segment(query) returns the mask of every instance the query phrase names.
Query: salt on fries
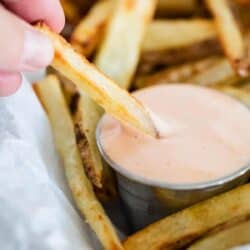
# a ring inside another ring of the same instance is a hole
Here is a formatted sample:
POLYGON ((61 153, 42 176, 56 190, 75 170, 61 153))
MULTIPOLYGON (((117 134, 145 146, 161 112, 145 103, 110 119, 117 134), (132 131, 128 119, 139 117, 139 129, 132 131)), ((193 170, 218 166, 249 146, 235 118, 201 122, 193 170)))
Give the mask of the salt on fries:
POLYGON ((234 17, 227 0, 205 0, 206 4, 214 16, 220 39, 226 55, 229 59, 232 64, 233 68, 235 68, 236 72, 242 76, 246 76, 248 73, 248 69, 249 67, 246 56, 247 57, 244 44, 244 39, 242 34, 234 17))
POLYGON ((83 168, 81 158, 76 143, 74 127, 67 105, 62 92, 58 78, 54 75, 51 75, 33 86, 48 115, 54 134, 56 146, 63 160, 66 177, 70 188, 77 206, 80 211, 85 217, 86 220, 97 235, 104 248, 108 250, 117 250, 122 249, 120 242, 112 224, 106 215, 101 205, 95 196, 92 186, 85 173, 83 168))
POLYGON ((152 136, 157 137, 159 134, 149 114, 141 104, 126 91, 120 88, 109 78, 103 74, 85 58, 76 53, 69 43, 59 35, 50 30, 45 24, 39 23, 36 27, 50 39, 55 49, 55 55, 51 65, 63 75, 76 84, 78 88, 86 93, 109 113, 121 121, 131 125, 152 136))
POLYGON ((246 184, 231 191, 209 199, 156 222, 152 224, 131 236, 124 242, 124 248, 127 250, 144 250, 146 245, 148 250, 171 249, 179 249, 186 246, 206 233, 220 226, 225 226, 225 224, 233 220, 236 221, 242 221, 250 217, 250 201, 249 196, 250 188, 250 184, 246 184))
MULTIPOLYGON (((76 87, 73 83, 62 79, 62 84, 64 95, 66 98, 71 113, 75 128, 76 140, 78 147, 82 160, 85 171, 92 184, 99 188, 102 188, 102 173, 103 169, 102 164, 102 160, 96 146, 96 142, 95 138, 91 138, 90 133, 93 128, 92 123, 94 123, 98 114, 93 113, 87 116, 85 115, 85 111, 89 109, 88 103, 83 102, 85 93, 80 93, 76 87)), ((98 106, 100 113, 102 109, 98 106)))

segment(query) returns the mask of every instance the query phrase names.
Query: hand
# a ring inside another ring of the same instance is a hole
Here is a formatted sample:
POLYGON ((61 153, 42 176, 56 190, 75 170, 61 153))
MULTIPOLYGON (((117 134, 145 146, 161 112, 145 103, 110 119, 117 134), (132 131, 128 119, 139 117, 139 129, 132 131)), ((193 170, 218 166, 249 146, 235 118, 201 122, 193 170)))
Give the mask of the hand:
POLYGON ((59 0, 2 0, 0 4, 0 96, 10 95, 16 91, 20 85, 21 81, 21 71, 33 71, 46 66, 50 63, 53 57, 54 51, 48 38, 33 28, 29 23, 34 23, 41 20, 51 27, 54 31, 59 32, 61 31, 65 23, 64 14, 59 0))

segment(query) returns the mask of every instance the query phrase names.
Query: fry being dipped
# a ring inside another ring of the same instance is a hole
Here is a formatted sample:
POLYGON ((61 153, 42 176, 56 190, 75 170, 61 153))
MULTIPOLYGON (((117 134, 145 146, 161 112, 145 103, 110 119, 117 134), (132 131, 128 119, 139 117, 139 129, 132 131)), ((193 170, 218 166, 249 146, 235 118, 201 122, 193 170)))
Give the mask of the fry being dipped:
POLYGON ((37 25, 38 30, 47 35, 51 40, 55 50, 55 56, 51 65, 63 75, 70 80, 75 83, 80 90, 84 91, 109 113, 119 120, 131 125, 148 134, 157 137, 159 134, 149 114, 141 104, 124 90, 118 87, 114 82, 99 71, 95 66, 90 63, 83 57, 76 53, 72 47, 60 36, 53 32, 45 25, 41 23, 37 25))

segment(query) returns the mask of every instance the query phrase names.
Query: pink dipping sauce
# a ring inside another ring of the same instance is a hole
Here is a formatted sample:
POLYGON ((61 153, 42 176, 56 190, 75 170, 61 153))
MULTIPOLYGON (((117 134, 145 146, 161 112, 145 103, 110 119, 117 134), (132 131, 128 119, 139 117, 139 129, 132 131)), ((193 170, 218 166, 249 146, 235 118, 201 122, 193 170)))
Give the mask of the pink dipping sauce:
POLYGON ((162 120, 167 122, 171 129, 167 137, 159 139, 155 139, 143 134, 136 130, 130 127, 121 125, 120 122, 108 115, 104 116, 100 132, 100 142, 104 151, 109 158, 119 166, 132 174, 151 180, 172 183, 190 183, 211 181, 230 174, 245 166, 250 163, 250 113, 248 108, 232 98, 213 90, 192 85, 172 84, 170 85, 160 85, 135 92, 134 95, 162 120))

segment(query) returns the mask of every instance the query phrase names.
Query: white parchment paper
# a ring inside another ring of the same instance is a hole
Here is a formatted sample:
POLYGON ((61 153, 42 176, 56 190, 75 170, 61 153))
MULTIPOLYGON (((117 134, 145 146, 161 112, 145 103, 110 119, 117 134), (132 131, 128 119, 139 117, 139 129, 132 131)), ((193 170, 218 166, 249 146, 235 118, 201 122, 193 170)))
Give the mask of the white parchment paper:
POLYGON ((46 116, 28 82, 25 79, 21 88, 15 95, 5 98, 0 98, 0 181, 1 185, 0 192, 0 249, 9 250, 64 250, 79 249, 83 250, 96 249, 100 248, 88 226, 79 216, 72 204, 70 194, 65 181, 61 163, 54 146, 51 130, 46 116))

